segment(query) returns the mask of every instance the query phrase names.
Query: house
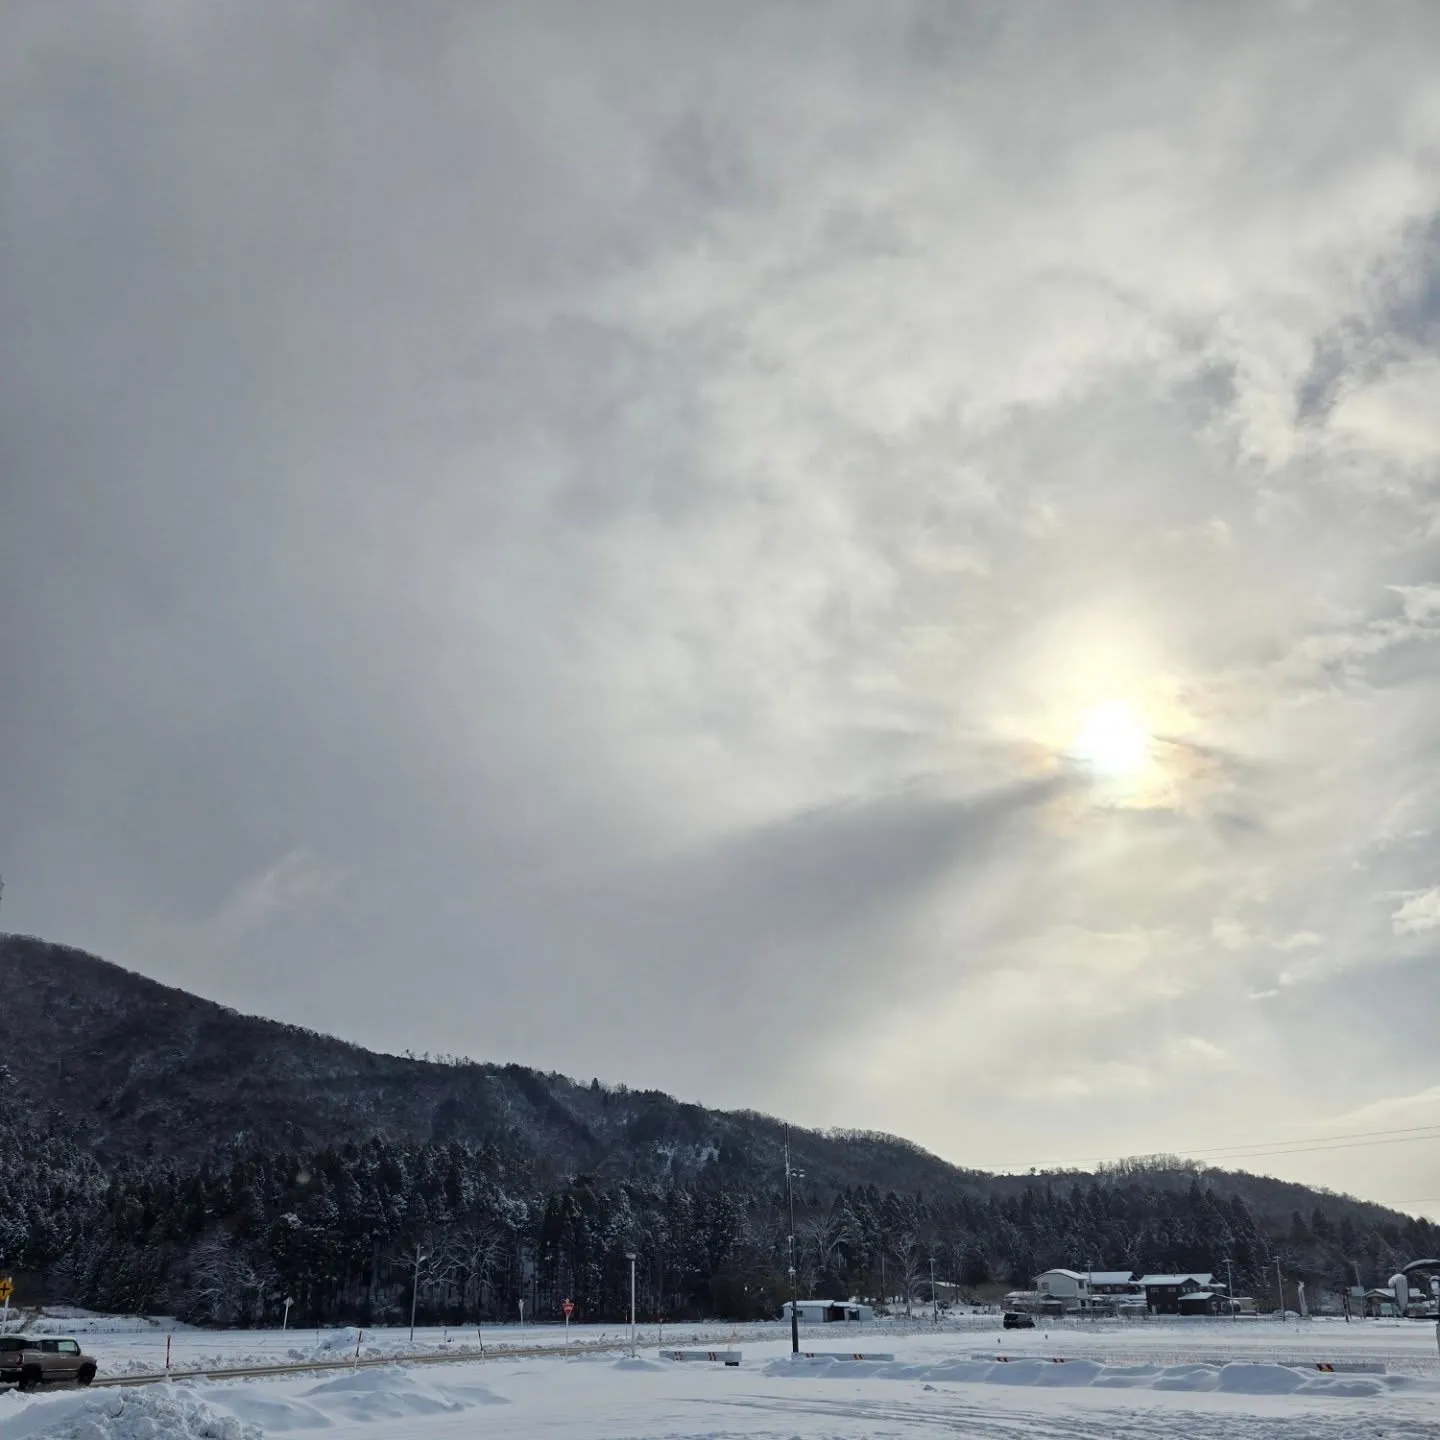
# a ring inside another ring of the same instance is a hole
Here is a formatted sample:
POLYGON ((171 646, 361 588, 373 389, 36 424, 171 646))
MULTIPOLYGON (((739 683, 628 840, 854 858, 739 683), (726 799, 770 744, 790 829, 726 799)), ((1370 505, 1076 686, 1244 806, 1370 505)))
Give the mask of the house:
POLYGON ((1196 1313, 1181 1311, 1180 1301, 1183 1296, 1205 1292, 1224 1291, 1224 1284, 1218 1284, 1209 1272, 1180 1274, 1146 1274, 1138 1277, 1137 1284, 1143 1289, 1149 1311, 1154 1314, 1196 1313))
POLYGON ((1091 1296, 1088 1277, 1080 1272, 1060 1268, 1045 1271, 1034 1279, 1034 1289, 1043 1298, 1059 1300, 1065 1311, 1082 1310, 1090 1308, 1091 1296))
MULTIPOLYGON (((822 1299, 809 1299, 796 1302, 799 1323, 857 1323, 874 1319, 874 1307, 853 1301, 844 1302, 822 1299)), ((791 1316, 791 1302, 787 1301, 782 1308, 782 1319, 788 1321, 791 1316)))
POLYGON ((1132 1271, 1096 1271, 1086 1272, 1092 1297, 1132 1298, 1143 1301, 1144 1292, 1137 1282, 1137 1273, 1132 1271))

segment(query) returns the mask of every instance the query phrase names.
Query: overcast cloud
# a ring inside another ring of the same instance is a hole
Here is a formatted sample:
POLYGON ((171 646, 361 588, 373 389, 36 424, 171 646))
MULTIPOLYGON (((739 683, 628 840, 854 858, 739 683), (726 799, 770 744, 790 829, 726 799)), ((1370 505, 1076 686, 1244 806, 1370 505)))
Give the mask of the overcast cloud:
MULTIPOLYGON (((383 1047, 508 1059, 831 1124, 897 1130, 960 1162, 996 1167, 1440 1126, 1440 8, 1432 4, 532 4, 10 3, 0 13, 0 851, 6 928, 73 943, 218 1000, 383 1047)), ((1254 1160, 1253 1164, 1440 1215, 1440 1139, 1254 1160)))

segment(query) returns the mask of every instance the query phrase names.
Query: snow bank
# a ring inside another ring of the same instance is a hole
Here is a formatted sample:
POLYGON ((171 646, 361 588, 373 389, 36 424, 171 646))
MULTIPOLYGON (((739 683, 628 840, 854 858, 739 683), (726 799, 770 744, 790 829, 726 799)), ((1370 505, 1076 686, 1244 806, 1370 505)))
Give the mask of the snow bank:
POLYGON ((0 1396, 0 1435, 5 1440, 255 1440, 297 1432, 329 1431, 380 1422, 400 1423, 394 1433, 410 1435, 411 1427, 431 1417, 452 1416, 481 1407, 511 1403, 482 1382, 394 1366, 349 1373, 302 1386, 247 1383, 210 1384, 180 1383, 34 1397, 0 1396))
POLYGON ((28 1404, 15 1415, 4 1415, 3 1428, 4 1440, 262 1440, 262 1430, 232 1414, 218 1412, 188 1387, 150 1386, 129 1390, 75 1393, 28 1404))
POLYGON ((769 1362, 763 1372, 773 1377, 855 1379, 865 1377, 914 1381, 1004 1385, 1009 1387, 1123 1389, 1260 1396, 1319 1396, 1339 1398, 1377 1396, 1403 1391, 1428 1391, 1440 1394, 1440 1382, 1393 1375, 1349 1375, 1310 1373, 1272 1363, 1109 1366, 1089 1359, 1059 1362, 1039 1358, 1000 1362, 982 1358, 927 1364, 847 1362, 819 1357, 805 1360, 782 1359, 769 1362))
POLYGON ((386 1367, 358 1371, 320 1382, 304 1392, 305 1399, 328 1414, 356 1421, 391 1420, 461 1411, 468 1408, 466 1404, 447 1395, 408 1370, 386 1367))

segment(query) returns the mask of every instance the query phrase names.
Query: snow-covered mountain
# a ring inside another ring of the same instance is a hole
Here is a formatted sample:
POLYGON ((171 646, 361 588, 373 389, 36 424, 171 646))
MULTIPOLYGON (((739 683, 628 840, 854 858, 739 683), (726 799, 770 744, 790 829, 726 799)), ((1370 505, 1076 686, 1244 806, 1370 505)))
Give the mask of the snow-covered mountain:
MULTIPOLYGON (((713 1111, 657 1092, 605 1087, 515 1065, 444 1063, 375 1053, 332 1037, 238 1012, 156 982, 79 950, 24 937, 0 935, 0 1055, 38 1116, 61 1111, 100 1155, 199 1158, 230 1142, 308 1149, 381 1135, 405 1141, 493 1141, 544 1160, 559 1173, 687 1175, 712 1166, 737 1179, 774 1178, 783 1169, 783 1124, 755 1113, 713 1111)), ((825 1191, 857 1183, 904 1191, 945 1189, 964 1181, 967 1174, 900 1138, 854 1133, 839 1135, 796 1130, 792 1142, 810 1183, 825 1191)))

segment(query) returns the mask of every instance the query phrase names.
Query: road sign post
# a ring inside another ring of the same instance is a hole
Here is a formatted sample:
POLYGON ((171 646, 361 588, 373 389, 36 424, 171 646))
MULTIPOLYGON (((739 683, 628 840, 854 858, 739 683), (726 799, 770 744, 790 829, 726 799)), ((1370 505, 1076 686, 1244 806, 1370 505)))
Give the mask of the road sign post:
POLYGON ((575 1307, 571 1299, 567 1298, 563 1302, 562 1307, 565 1329, 565 1350, 567 1358, 569 1353, 569 1323, 575 1307))
POLYGON ((8 1276, 0 1277, 0 1299, 3 1299, 3 1317, 0 1317, 0 1328, 8 1328, 10 1301, 14 1288, 12 1279, 8 1276))

